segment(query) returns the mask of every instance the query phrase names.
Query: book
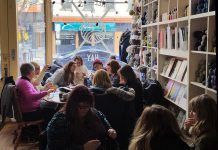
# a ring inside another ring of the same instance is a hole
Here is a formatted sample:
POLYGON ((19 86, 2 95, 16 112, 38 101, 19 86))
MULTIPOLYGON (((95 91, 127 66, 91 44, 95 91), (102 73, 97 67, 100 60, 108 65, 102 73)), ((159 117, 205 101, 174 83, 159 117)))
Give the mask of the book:
POLYGON ((169 94, 174 83, 174 81, 173 80, 169 80, 167 84, 164 89, 164 96, 168 97, 169 94))
POLYGON ((177 82, 174 82, 173 86, 172 87, 169 95, 168 96, 171 100, 175 102, 180 89, 180 86, 181 84, 177 82))
POLYGON ((176 59, 174 58, 170 58, 168 67, 165 73, 166 76, 169 76, 174 65, 176 61, 176 59))
POLYGON ((176 28, 175 28, 171 30, 171 47, 172 49, 176 49, 176 28))
POLYGON ((171 44, 172 46, 171 41, 172 43, 171 31, 171 27, 169 25, 167 28, 167 49, 171 49, 171 44))
POLYGON ((180 67, 175 79, 179 81, 182 81, 182 78, 187 68, 187 60, 183 60, 180 67))
POLYGON ((169 64, 169 60, 165 60, 164 62, 164 66, 162 72, 163 75, 165 75, 167 69, 169 64))
POLYGON ((187 110, 188 105, 187 98, 187 93, 185 89, 185 92, 184 92, 182 97, 179 102, 178 105, 185 110, 187 110))
POLYGON ((187 89, 185 85, 181 85, 180 88, 180 89, 178 93, 177 97, 175 101, 175 103, 179 105, 180 101, 180 99, 181 101, 184 95, 184 91, 185 93, 187 89))
POLYGON ((186 83, 187 81, 187 70, 186 68, 184 75, 185 76, 183 76, 181 81, 186 83))
POLYGON ((174 79, 175 79, 180 67, 182 63, 181 59, 180 61, 179 59, 176 63, 176 66, 174 68, 172 73, 170 77, 174 79))
POLYGON ((179 111, 179 112, 176 118, 180 128, 182 128, 184 124, 186 117, 186 115, 184 111, 179 111))
POLYGON ((188 38, 187 40, 188 34, 188 30, 187 26, 185 27, 180 27, 178 33, 179 31, 179 49, 182 50, 187 50, 187 45, 188 43, 187 42, 188 38))

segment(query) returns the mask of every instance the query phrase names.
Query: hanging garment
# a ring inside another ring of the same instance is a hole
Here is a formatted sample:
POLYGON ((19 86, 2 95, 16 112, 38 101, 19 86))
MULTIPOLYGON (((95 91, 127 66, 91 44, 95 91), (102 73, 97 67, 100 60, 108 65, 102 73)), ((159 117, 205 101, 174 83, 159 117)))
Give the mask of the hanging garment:
POLYGON ((129 39, 130 41, 130 33, 132 32, 128 31, 125 31, 121 36, 120 40, 119 49, 119 59, 124 62, 127 63, 126 56, 127 58, 128 52, 127 54, 126 49, 130 44, 129 39))

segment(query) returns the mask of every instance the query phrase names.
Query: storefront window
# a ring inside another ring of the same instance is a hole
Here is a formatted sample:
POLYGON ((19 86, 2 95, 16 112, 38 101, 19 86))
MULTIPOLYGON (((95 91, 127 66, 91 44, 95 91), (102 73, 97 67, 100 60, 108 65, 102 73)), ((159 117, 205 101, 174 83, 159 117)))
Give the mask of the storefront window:
POLYGON ((120 0, 112 0, 100 1, 88 0, 84 1, 78 0, 73 1, 67 0, 64 1, 60 0, 56 0, 53 3, 53 30, 56 36, 56 57, 54 61, 62 65, 66 62, 67 59, 71 60, 75 55, 80 54, 83 59, 87 60, 87 64, 92 64, 95 58, 102 58, 102 61, 106 62, 109 56, 118 54, 119 40, 118 35, 121 36, 122 32, 126 31, 127 29, 131 30, 131 22, 132 18, 129 16, 128 5, 124 0, 122 4, 120 0), (63 34, 68 36, 60 36, 63 34), (73 39, 69 39, 70 36, 73 39), (118 8, 122 7, 122 9, 118 8))
POLYGON ((19 59, 19 64, 21 64, 27 62, 35 61, 35 62, 39 63, 40 66, 44 66, 45 62, 45 32, 44 11, 44 1, 42 0, 27 0, 29 1, 24 0, 20 0, 18 1, 17 2, 17 7, 18 27, 17 31, 18 39, 19 59))

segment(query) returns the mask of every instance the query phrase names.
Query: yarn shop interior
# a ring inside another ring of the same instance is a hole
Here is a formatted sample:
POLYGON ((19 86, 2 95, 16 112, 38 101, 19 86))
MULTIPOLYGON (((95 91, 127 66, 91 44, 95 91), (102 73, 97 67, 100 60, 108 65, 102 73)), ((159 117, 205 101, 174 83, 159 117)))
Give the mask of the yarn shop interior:
POLYGON ((216 23, 215 0, 0 0, 0 132, 0 150, 217 150, 217 113, 216 46, 216 23))

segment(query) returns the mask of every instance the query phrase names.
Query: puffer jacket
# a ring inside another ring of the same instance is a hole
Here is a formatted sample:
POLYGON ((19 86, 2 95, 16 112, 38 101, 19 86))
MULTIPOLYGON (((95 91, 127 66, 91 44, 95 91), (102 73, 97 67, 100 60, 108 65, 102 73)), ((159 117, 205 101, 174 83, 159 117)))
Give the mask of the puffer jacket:
POLYGON ((134 103, 134 95, 133 89, 123 88, 112 88, 106 89, 98 88, 94 87, 96 88, 91 88, 92 93, 93 92, 95 99, 95 108, 96 108, 105 114, 105 115, 112 126, 117 132, 117 140, 120 146, 120 150, 124 150, 128 149, 129 141, 130 138, 135 125, 136 119, 136 113, 134 103))

